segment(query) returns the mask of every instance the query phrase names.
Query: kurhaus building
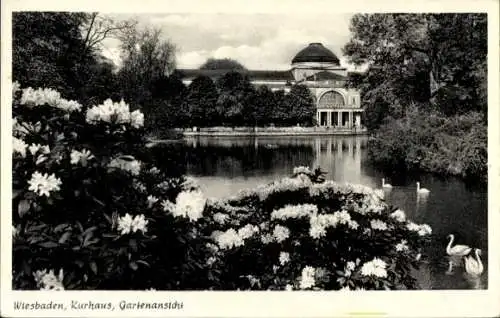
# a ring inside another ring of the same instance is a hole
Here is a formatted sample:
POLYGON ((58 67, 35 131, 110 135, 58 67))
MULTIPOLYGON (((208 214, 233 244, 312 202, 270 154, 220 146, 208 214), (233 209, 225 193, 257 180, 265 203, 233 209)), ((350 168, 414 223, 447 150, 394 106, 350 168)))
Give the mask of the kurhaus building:
MULTIPOLYGON (((311 43, 295 55, 291 62, 291 69, 287 71, 259 70, 253 70, 237 71, 247 76, 254 86, 266 85, 274 91, 279 90, 289 91, 291 86, 295 84, 302 84, 309 88, 313 96, 317 111, 316 115, 317 125, 323 127, 333 127, 341 129, 357 129, 362 128, 361 114, 363 110, 360 103, 360 95, 358 90, 346 88, 346 83, 350 75, 345 68, 340 65, 340 61, 334 53, 320 43, 311 43)), ((189 85, 197 76, 204 75, 215 80, 225 74, 227 70, 180 69, 180 74, 182 75, 184 84, 189 85)))

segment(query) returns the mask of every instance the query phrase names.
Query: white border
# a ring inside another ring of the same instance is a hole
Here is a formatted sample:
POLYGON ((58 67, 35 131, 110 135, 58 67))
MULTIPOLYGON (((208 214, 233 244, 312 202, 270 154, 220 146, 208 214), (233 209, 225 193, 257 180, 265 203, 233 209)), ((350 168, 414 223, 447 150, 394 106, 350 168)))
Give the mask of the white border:
POLYGON ((439 0, 414 1, 351 0, 348 4, 344 1, 302 0, 260 1, 228 0, 224 1, 182 0, 169 1, 151 0, 134 1, 130 0, 43 1, 37 0, 3 0, 1 11, 2 31, 1 106, 1 227, 2 231, 1 250, 1 316, 43 317, 94 316, 165 316, 216 317, 298 317, 367 316, 370 312, 373 316, 418 317, 428 316, 437 317, 465 316, 488 317, 500 315, 499 232, 497 228, 500 223, 498 197, 494 195, 500 187, 499 180, 499 102, 499 4, 498 0, 453 1, 439 0), (489 53, 488 70, 488 100, 489 104, 488 121, 489 178, 488 193, 489 290, 483 291, 417 291, 341 293, 335 292, 172 292, 66 292, 62 293, 36 292, 11 292, 11 281, 11 116, 10 112, 11 90, 10 76, 11 70, 11 11, 95 11, 115 13, 177 12, 222 13, 286 13, 305 14, 323 13, 328 10, 337 12, 488 12, 489 53), (176 300, 183 303, 183 310, 159 311, 123 311, 117 310, 110 312, 88 311, 35 311, 13 312, 12 304, 15 299, 59 300, 68 302, 75 299, 96 301, 109 300, 117 304, 121 299, 152 301, 176 300))

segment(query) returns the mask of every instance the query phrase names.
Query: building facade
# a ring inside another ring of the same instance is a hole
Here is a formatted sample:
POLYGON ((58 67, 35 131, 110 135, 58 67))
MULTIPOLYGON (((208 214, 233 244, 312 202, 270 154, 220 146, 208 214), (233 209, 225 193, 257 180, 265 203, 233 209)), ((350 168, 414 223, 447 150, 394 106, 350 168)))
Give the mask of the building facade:
MULTIPOLYGON (((347 83, 350 73, 340 65, 340 60, 328 49, 320 43, 311 43, 292 58, 290 71, 252 70, 238 71, 248 77, 253 85, 257 86, 266 85, 273 91, 282 90, 289 92, 292 85, 299 84, 308 87, 313 97, 316 107, 316 125, 322 127, 330 127, 345 130, 363 130, 361 100, 359 90, 347 88, 347 83)), ((227 72, 222 70, 181 69, 180 71, 184 84, 189 85, 197 76, 204 75, 215 80, 227 72)))

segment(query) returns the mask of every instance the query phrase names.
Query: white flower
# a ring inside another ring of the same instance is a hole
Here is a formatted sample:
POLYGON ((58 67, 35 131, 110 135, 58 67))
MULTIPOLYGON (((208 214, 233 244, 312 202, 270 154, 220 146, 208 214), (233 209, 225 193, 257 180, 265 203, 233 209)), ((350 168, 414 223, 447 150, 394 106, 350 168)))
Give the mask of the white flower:
POLYGON ((130 115, 130 120, 131 126, 138 129, 139 128, 143 126, 144 126, 144 114, 138 110, 134 110, 130 115))
POLYGON ((353 261, 349 261, 348 263, 347 261, 346 268, 347 270, 352 271, 354 270, 356 265, 353 261))
POLYGON ((420 226, 419 225, 412 222, 408 222, 406 227, 407 227, 408 230, 418 232, 420 230, 420 226))
POLYGON ((123 235, 130 233, 132 228, 133 219, 131 215, 127 213, 125 216, 119 218, 118 221, 118 226, 117 228, 121 233, 123 235))
POLYGON ((354 230, 358 229, 359 225, 356 221, 352 220, 351 220, 349 221, 348 222, 348 226, 349 228, 354 230))
POLYGON ((316 205, 310 204, 305 204, 301 205, 287 205, 281 209, 275 210, 271 213, 271 219, 277 219, 284 220, 290 218, 300 218, 305 216, 309 216, 317 213, 318 209, 316 205))
POLYGON ((209 266, 213 265, 216 261, 217 260, 216 257, 212 256, 211 256, 207 259, 206 264, 209 266))
POLYGON ((148 207, 150 208, 157 202, 158 202, 159 199, 156 197, 152 195, 149 195, 147 198, 148 207))
POLYGON ((280 252, 279 259, 279 261, 281 265, 285 265, 286 263, 290 261, 290 257, 289 253, 285 252, 280 252))
POLYGON ((285 291, 293 291, 293 286, 291 284, 287 284, 285 287, 285 291))
POLYGON ((390 217, 394 218, 396 221, 400 222, 404 222, 406 220, 406 216, 404 212, 404 211, 397 209, 399 210, 397 210, 390 214, 390 217))
POLYGON ((231 228, 225 232, 217 233, 215 233, 212 235, 214 239, 217 243, 220 249, 228 249, 244 245, 244 241, 238 234, 235 230, 231 228))
POLYGON ((368 262, 364 263, 361 269, 361 275, 366 276, 387 277, 387 273, 386 268, 387 264, 383 261, 380 259, 375 257, 373 260, 368 262))
POLYGON ((64 99, 60 95, 60 93, 52 89, 48 88, 34 90, 33 88, 29 87, 30 88, 22 89, 23 93, 21 97, 20 104, 23 105, 27 105, 33 107, 44 105, 47 105, 52 107, 61 109, 67 112, 80 111, 81 106, 78 102, 64 99))
POLYGON ((227 218, 228 220, 229 216, 226 214, 218 212, 219 213, 215 213, 213 216, 214 221, 220 224, 224 224, 227 218))
POLYGON ((124 170, 129 172, 133 175, 139 175, 141 167, 141 163, 131 157, 126 159, 119 157, 121 158, 116 158, 111 161, 108 165, 108 168, 114 168, 124 170))
POLYGON ((141 214, 142 215, 136 215, 131 225, 131 229, 134 233, 139 230, 143 232, 143 233, 147 232, 147 227, 145 226, 149 223, 147 222, 149 221, 145 220, 145 216, 141 214))
POLYGON ((312 238, 318 239, 326 235, 326 229, 329 227, 335 227, 339 221, 343 216, 337 212, 332 215, 330 214, 311 215, 310 220, 310 226, 309 233, 312 238))
POLYGON ((93 156, 90 151, 86 149, 83 149, 81 152, 73 149, 70 155, 71 159, 70 163, 74 165, 79 164, 77 163, 81 162, 83 166, 86 166, 87 161, 96 157, 93 156))
POLYGON ((310 266, 307 266, 303 268, 299 285, 300 289, 304 289, 311 288, 315 285, 315 268, 314 268, 310 266))
POLYGON ((18 236, 19 232, 17 228, 13 225, 12 226, 12 237, 15 238, 18 236))
POLYGON ((183 183, 182 182, 182 187, 187 190, 196 189, 200 188, 199 187, 198 183, 196 179, 192 177, 186 177, 183 183))
POLYGON ((294 175, 303 174, 309 175, 312 174, 311 169, 310 171, 309 167, 304 166, 294 167, 293 173, 294 175))
POLYGON ((273 240, 273 236, 269 234, 265 234, 261 236, 261 242, 264 244, 268 244, 272 242, 273 240))
POLYGON ((421 224, 419 227, 418 234, 421 236, 430 235, 432 233, 432 229, 429 225, 425 224, 421 224))
POLYGON ((188 218, 192 221, 195 221, 202 217, 206 202, 206 198, 204 196, 202 192, 197 190, 198 191, 184 191, 179 193, 176 199, 175 205, 163 202, 164 210, 170 210, 170 211, 174 217, 181 217, 188 218))
POLYGON ((13 145, 12 143, 13 149, 13 153, 19 153, 23 158, 26 157, 26 150, 28 146, 22 139, 19 139, 15 137, 13 137, 13 145))
POLYGON ((384 199, 385 195, 384 191, 381 189, 377 189, 373 191, 374 195, 379 199, 384 199))
POLYGON ((259 227, 254 225, 248 224, 238 230, 238 235, 244 240, 249 238, 253 236, 254 234, 259 232, 259 227))
POLYGON ((388 229, 388 227, 386 223, 380 220, 376 219, 372 220, 371 220, 370 224, 372 229, 374 230, 378 230, 383 231, 388 229))
POLYGON ((36 171, 32 175, 31 179, 27 182, 30 186, 28 190, 38 193, 39 197, 44 195, 49 197, 51 191, 59 191, 62 183, 60 179, 56 178, 54 174, 49 176, 46 172, 43 176, 40 172, 36 171))
POLYGON ((351 217, 349 213, 347 211, 343 210, 342 211, 338 211, 333 214, 334 217, 336 221, 335 224, 337 223, 342 224, 348 224, 350 220, 351 222, 351 217))
POLYGON ((107 99, 102 105, 95 106, 89 109, 86 114, 86 121, 91 124, 95 124, 99 122, 102 122, 118 124, 129 124, 135 128, 141 128, 144 124, 144 115, 138 110, 130 112, 129 105, 122 100, 118 103, 114 103, 111 99, 107 99))
POLYGON ((286 227, 282 226, 278 224, 278 225, 275 226, 273 233, 273 235, 276 241, 279 243, 285 240, 289 237, 290 233, 289 229, 286 227))
POLYGON ((31 144, 28 148, 30 152, 33 156, 37 153, 41 146, 40 144, 31 144))
POLYGON ((46 269, 42 270, 44 271, 38 270, 34 273, 33 273, 35 281, 40 290, 51 291, 59 291, 64 290, 63 281, 64 277, 64 273, 61 268, 57 277, 54 273, 54 270, 50 270, 48 274, 46 269))
POLYGON ((406 240, 402 240, 400 243, 396 244, 395 249, 396 247, 396 251, 400 252, 403 251, 408 251, 409 249, 408 244, 407 246, 407 242, 406 240))
POLYGON ((121 232, 121 236, 132 232, 134 233, 139 230, 145 233, 147 230, 146 226, 148 222, 142 214, 140 215, 136 215, 133 219, 130 214, 126 213, 125 216, 119 218, 118 220, 118 224, 117 229, 121 232))
POLYGON ((338 291, 351 291, 351 290, 349 286, 345 286, 338 291))

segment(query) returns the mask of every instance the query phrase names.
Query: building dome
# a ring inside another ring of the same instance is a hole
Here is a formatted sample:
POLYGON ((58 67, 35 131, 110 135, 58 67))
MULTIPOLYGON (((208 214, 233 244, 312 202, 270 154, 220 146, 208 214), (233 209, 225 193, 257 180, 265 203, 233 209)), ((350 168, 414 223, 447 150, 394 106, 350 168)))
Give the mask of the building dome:
POLYGON ((340 66, 340 62, 338 58, 330 50, 325 47, 320 43, 310 43, 307 47, 298 52, 292 60, 292 64, 297 63, 309 62, 324 63, 331 63, 340 66))

